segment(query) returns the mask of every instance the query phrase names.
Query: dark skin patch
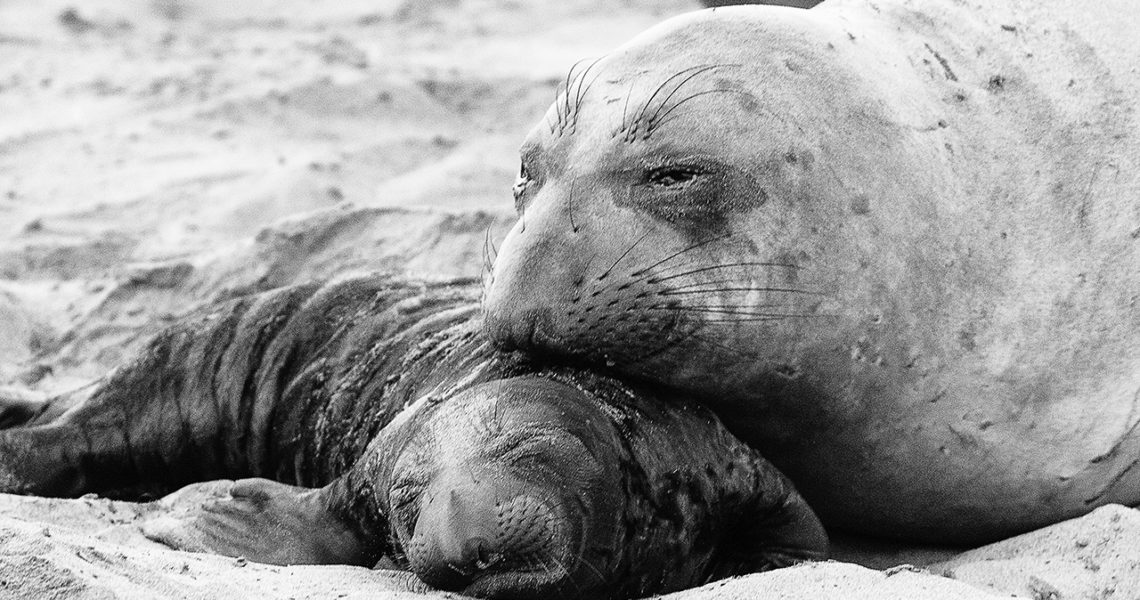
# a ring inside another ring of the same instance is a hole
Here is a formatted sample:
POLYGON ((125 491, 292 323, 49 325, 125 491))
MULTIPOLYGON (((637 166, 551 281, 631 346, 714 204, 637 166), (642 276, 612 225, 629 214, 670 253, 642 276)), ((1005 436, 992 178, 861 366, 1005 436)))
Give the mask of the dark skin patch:
MULTIPOLYGON (((762 106, 759 100, 752 94, 748 90, 741 82, 722 77, 717 79, 714 84, 715 89, 733 93, 733 97, 738 107, 749 113, 756 113, 767 112, 762 106)), ((798 64, 794 70, 789 67, 789 70, 795 71, 799 69, 798 64)))
POLYGON ((726 233, 732 216, 759 208, 768 200, 768 193, 752 176, 740 168, 708 155, 687 152, 667 145, 657 145, 635 156, 617 160, 619 167, 607 178, 615 182, 615 204, 636 209, 681 229, 695 239, 726 233))
POLYGON ((852 212, 857 215, 865 215, 871 213, 871 203, 869 198, 865 195, 857 195, 850 200, 850 208, 852 212))
MULTIPOLYGON (((757 100, 732 79, 718 76, 710 89, 695 88, 693 84, 713 72, 736 65, 700 65, 683 70, 664 80, 644 102, 625 106, 622 125, 614 135, 615 140, 622 142, 603 163, 619 165, 600 178, 612 189, 615 205, 634 207, 685 231, 692 240, 726 232, 732 215, 749 211, 766 203, 769 193, 748 172, 711 156, 659 144, 654 133, 662 126, 682 117, 684 104, 708 94, 731 94, 744 111, 757 112, 762 109, 757 100), (631 146, 636 149, 636 157, 626 157, 631 146)), ((547 182, 563 174, 571 144, 560 135, 565 128, 553 126, 554 142, 527 141, 521 149, 520 173, 513 188, 517 212, 522 215, 537 191, 547 182)), ((563 122, 562 114, 578 116, 578 107, 590 86, 581 82, 585 75, 584 69, 576 80, 572 75, 567 78, 567 88, 579 87, 575 102, 561 98, 563 105, 556 104, 559 124, 563 122)), ((568 188, 570 204, 575 190, 584 193, 591 185, 579 179, 568 188)))

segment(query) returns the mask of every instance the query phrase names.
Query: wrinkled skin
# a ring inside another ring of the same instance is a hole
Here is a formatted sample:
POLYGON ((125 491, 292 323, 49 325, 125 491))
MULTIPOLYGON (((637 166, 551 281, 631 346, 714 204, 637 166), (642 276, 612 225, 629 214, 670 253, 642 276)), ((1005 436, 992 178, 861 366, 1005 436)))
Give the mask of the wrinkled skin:
POLYGON ((503 243, 486 285, 486 332, 503 347, 591 363, 688 392, 711 406, 731 428, 789 475, 827 524, 864 533, 938 542, 981 543, 1075 516, 1107 503, 1140 503, 1140 161, 1137 62, 1134 8, 1114 0, 1091 11, 1059 1, 986 3, 983 9, 952 0, 827 2, 808 11, 769 7, 732 7, 683 15, 656 26, 596 62, 582 62, 569 73, 564 93, 525 140, 515 196, 521 218, 503 243))
POLYGON ((772 568, 826 555, 827 539, 817 518, 781 474, 728 432, 705 408, 577 369, 544 366, 518 354, 495 352, 479 334, 477 285, 425 285, 378 277, 287 288, 222 304, 159 335, 136 360, 80 393, 47 401, 6 394, 0 402, 0 491, 64 496, 95 492, 120 495, 159 494, 198 481, 161 500, 168 510, 142 527, 146 535, 180 549, 213 552, 277 564, 383 564, 411 570, 431 586, 491 598, 630 597, 672 591, 728 575, 772 568))

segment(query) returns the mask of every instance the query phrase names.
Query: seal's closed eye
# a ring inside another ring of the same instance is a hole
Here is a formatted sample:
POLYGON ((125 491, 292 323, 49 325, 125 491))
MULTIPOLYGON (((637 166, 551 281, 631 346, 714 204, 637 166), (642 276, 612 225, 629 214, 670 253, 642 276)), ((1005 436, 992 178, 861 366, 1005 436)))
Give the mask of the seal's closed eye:
POLYGON ((571 468, 577 472, 585 468, 594 469, 600 468, 581 439, 564 431, 547 429, 508 436, 501 447, 489 453, 503 463, 524 474, 532 474, 546 472, 555 472, 559 469, 571 468))
POLYGON ((686 166, 669 166, 650 170, 646 175, 646 181, 652 185, 664 187, 678 187, 692 182, 707 172, 700 167, 686 166))

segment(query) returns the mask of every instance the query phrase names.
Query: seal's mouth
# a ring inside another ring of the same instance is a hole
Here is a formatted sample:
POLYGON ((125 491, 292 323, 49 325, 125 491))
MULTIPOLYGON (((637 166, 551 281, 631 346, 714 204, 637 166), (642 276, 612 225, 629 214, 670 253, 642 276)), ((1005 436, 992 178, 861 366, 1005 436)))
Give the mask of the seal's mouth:
POLYGON ((680 311, 661 310, 657 314, 632 312, 601 317, 611 319, 615 326, 582 330, 580 322, 573 322, 568 326, 560 325, 554 317, 557 309, 552 306, 539 309, 529 309, 507 314, 484 313, 484 326, 489 338, 502 350, 518 350, 566 364, 620 370, 638 376, 636 368, 646 362, 651 362, 689 341, 697 328, 680 311))
POLYGON ((490 338, 501 350, 530 350, 536 346, 536 337, 543 311, 536 309, 513 311, 509 312, 500 310, 489 311, 484 305, 484 327, 490 338))
POLYGON ((547 307, 520 310, 516 313, 504 314, 484 313, 484 326, 491 340, 502 350, 516 350, 547 358, 556 357, 566 362, 594 362, 588 349, 580 347, 582 341, 561 334, 556 328, 552 315, 554 308, 547 307))

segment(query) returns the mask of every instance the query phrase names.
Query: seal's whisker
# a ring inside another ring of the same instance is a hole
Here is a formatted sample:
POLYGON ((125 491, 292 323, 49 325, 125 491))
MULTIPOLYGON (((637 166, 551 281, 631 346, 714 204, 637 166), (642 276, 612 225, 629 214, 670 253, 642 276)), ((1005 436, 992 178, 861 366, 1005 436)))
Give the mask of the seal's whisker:
POLYGON ((568 196, 568 213, 572 232, 577 233, 581 230, 575 223, 574 220, 573 208, 574 194, 576 186, 576 181, 572 181, 571 184, 568 196))
POLYGON ((488 226, 485 232, 485 237, 482 251, 483 253, 483 271, 482 276, 490 273, 493 263, 493 259, 490 252, 491 242, 491 225, 488 226))
POLYGON ((680 311, 691 310, 718 309, 732 311, 755 311, 763 309, 772 309, 785 308, 789 305, 782 303, 766 303, 751 305, 748 304, 738 305, 658 305, 646 307, 651 309, 680 311))
POLYGON ((593 262, 597 258, 598 254, 593 252, 589 257, 583 266, 584 271, 588 269, 593 262))
POLYGON ((639 126, 645 123, 645 114, 650 108, 657 96, 676 78, 684 76, 692 71, 707 68, 707 65, 699 65, 681 70, 663 81, 648 98, 639 110, 633 115, 628 124, 623 123, 624 142, 630 143, 636 140, 639 126))
POLYGON ((555 556, 550 556, 550 558, 554 563, 558 570, 558 572, 565 576, 564 580, 570 583, 574 587, 578 597, 582 597, 583 590, 573 576, 571 572, 559 558, 555 556))
POLYGON ((669 94, 670 97, 681 86, 694 77, 699 74, 717 67, 719 65, 698 65, 681 70, 665 79, 654 91, 648 98, 634 118, 632 124, 643 121, 646 113, 657 97, 670 83, 691 73, 694 73, 675 87, 669 94))
MULTIPOLYGON (((569 117, 571 111, 570 92, 574 77, 573 77, 575 69, 587 59, 580 59, 571 66, 567 73, 562 93, 561 104, 565 106, 563 112, 564 116, 569 117)), ((565 126, 566 122, 560 122, 560 125, 565 126)))
MULTIPOLYGON (((630 88, 626 95, 622 113, 621 125, 617 132, 625 132, 629 126, 627 123, 627 118, 630 98, 631 98, 634 86, 631 84, 630 88)), ((613 137, 616 137, 616 131, 615 133, 613 137)))
MULTIPOLYGON (((738 66, 740 65, 720 64, 708 65, 698 69, 676 85, 673 89, 661 102, 653 114, 649 117, 648 122, 652 123, 658 119, 662 110, 664 110, 670 100, 680 89, 690 81, 700 75, 708 71, 719 68, 729 66, 738 66)), ((666 112, 669 112, 678 105, 676 104, 666 112)))
POLYGON ((728 324, 751 323, 769 322, 785 320, 787 318, 818 316, 823 315, 778 315, 780 316, 756 317, 739 317, 715 319, 702 319, 702 324, 707 325, 723 325, 728 324))
POLYGON ((604 575, 584 556, 580 558, 580 562, 584 565, 596 576, 599 583, 604 583, 605 579, 604 575))
POLYGON ((667 296, 705 294, 709 294, 725 292, 754 292, 787 293, 808 295, 823 296, 823 293, 791 288, 765 287, 728 287, 696 288, 699 284, 692 284, 687 286, 683 286, 679 288, 672 288, 668 290, 657 292, 658 295, 667 296))
POLYGON ((556 96, 556 111, 559 115, 559 134, 563 133, 569 122, 569 118, 571 114, 570 90, 574 80, 574 70, 587 59, 581 59, 573 64, 568 71, 566 77, 563 88, 560 93, 556 96))
MULTIPOLYGON (((646 307, 645 310, 652 310, 679 313, 691 313, 721 315, 733 315, 748 318, 760 319, 805 318, 834 317, 834 315, 815 313, 770 312, 762 309, 770 309, 791 308, 783 304, 764 304, 753 306, 667 306, 661 305, 646 307)), ((702 322, 713 322, 713 319, 702 319, 702 322)), ((747 319, 738 319, 742 321, 747 319)))
POLYGON ((714 242, 726 239, 735 235, 734 233, 728 233, 705 240, 689 246, 670 255, 645 268, 633 272, 630 276, 637 277, 685 253, 702 247, 714 242))
POLYGON ((592 59, 584 58, 574 63, 568 71, 564 81, 556 92, 556 97, 554 106, 557 117, 557 122, 551 130, 552 134, 562 135, 568 128, 572 130, 576 125, 578 112, 585 95, 596 80, 597 75, 587 84, 585 80, 589 73, 603 58, 599 57, 595 59, 579 73, 575 73, 581 65, 592 59))
POLYGON ((557 571, 552 570, 551 565, 548 564, 546 560, 537 557, 536 561, 538 565, 546 574, 549 578, 553 579, 556 577, 557 571))
POLYGON ((734 93, 750 97, 753 95, 740 90, 724 89, 714 89, 695 93, 679 101, 667 110, 659 117, 655 116, 650 118, 649 123, 649 134, 656 130, 673 119, 666 118, 686 102, 705 95, 717 93, 734 93))
POLYGON ((648 283, 657 283, 686 276, 718 269, 742 267, 765 267, 799 269, 802 268, 794 264, 766 262, 747 262, 729 263, 709 266, 674 274, 669 274, 647 278, 648 283))
POLYGON ((687 283, 679 286, 668 288, 668 291, 685 290, 683 289, 697 288, 697 286, 723 286, 726 288, 742 283, 739 279, 723 279, 704 282, 687 283))
POLYGON ((587 85, 584 80, 590 72, 605 56, 596 59, 586 68, 578 78, 578 85, 573 110, 572 128, 576 126, 578 117, 582 103, 586 95, 600 75, 600 73, 595 75, 587 85))
POLYGON ((499 379, 497 382, 498 390, 496 391, 496 395, 494 403, 492 416, 496 435, 501 435, 503 431, 503 427, 501 421, 500 406, 503 395, 503 380, 499 379))
MULTIPOLYGON (((762 320, 767 319, 798 318, 814 318, 828 316, 815 313, 777 313, 729 308, 703 307, 649 307, 649 310, 664 310, 676 312, 686 312, 708 314, 733 315, 744 317, 754 318, 762 320)), ((702 320, 702 322, 712 322, 707 320, 702 320)), ((772 306, 773 309, 779 306, 772 306)))
POLYGON ((559 101, 560 97, 560 93, 556 91, 556 95, 553 107, 555 111, 555 116, 553 122, 551 123, 550 130, 551 134, 555 135, 559 135, 562 131, 564 119, 562 112, 561 106, 559 101))
POLYGON ((651 234, 654 230, 650 230, 646 232, 619 256, 610 267, 597 277, 597 281, 601 281, 605 279, 622 260, 635 248, 651 234))

